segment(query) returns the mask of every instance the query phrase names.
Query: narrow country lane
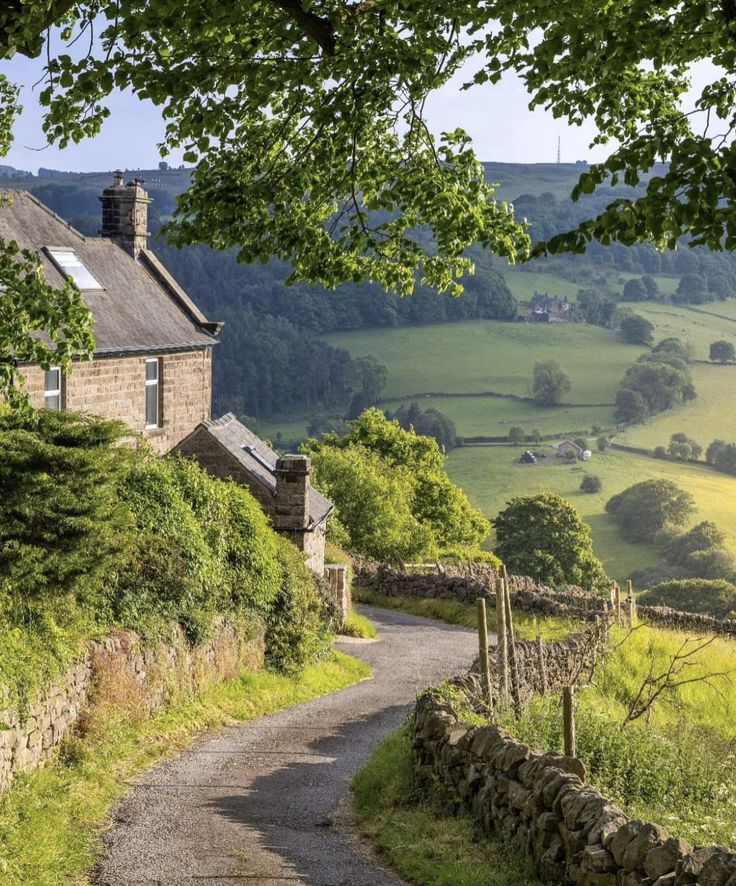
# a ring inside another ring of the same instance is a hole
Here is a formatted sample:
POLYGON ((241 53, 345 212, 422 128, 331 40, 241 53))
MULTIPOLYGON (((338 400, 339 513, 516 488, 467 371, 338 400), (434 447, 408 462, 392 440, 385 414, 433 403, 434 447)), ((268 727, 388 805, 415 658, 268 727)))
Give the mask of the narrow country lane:
POLYGON ((106 837, 105 852, 94 881, 97 886, 185 886, 189 884, 228 886, 238 883, 325 886, 396 886, 401 882, 366 853, 349 830, 349 779, 365 762, 376 744, 399 725, 410 703, 422 689, 469 666, 477 645, 473 632, 392 611, 365 607, 360 610, 375 622, 381 638, 379 642, 344 641, 339 647, 371 664, 375 679, 247 724, 231 727, 199 742, 181 756, 148 772, 116 810, 113 826, 106 837))

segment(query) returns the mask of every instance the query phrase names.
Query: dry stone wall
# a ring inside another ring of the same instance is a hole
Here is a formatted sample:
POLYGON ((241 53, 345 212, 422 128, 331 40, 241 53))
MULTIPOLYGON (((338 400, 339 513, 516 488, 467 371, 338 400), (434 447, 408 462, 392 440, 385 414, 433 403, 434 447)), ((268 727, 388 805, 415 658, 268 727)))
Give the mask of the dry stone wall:
MULTIPOLYGON (((364 588, 389 597, 401 596, 448 599, 472 604, 479 597, 494 600, 497 572, 487 564, 440 565, 436 572, 402 572, 380 564, 364 562, 356 567, 356 581, 364 588)), ((542 615, 567 617, 588 621, 612 615, 612 605, 608 598, 592 594, 579 587, 571 586, 555 588, 541 584, 527 576, 510 575, 509 582, 513 609, 542 615)), ((736 620, 686 612, 665 607, 637 605, 637 614, 641 620, 656 626, 698 633, 736 636, 736 620)))
POLYGON ((435 791, 438 783, 451 807, 468 810, 487 834, 497 838, 519 855, 532 858, 543 882, 591 886, 736 886, 736 852, 720 847, 693 848, 656 825, 630 819, 593 788, 583 783, 579 761, 537 751, 515 740, 502 729, 491 725, 476 727, 461 722, 452 707, 437 694, 427 693, 417 704, 412 730, 416 770, 420 783, 435 791))
POLYGON ((262 666, 264 645, 262 627, 222 620, 208 641, 195 648, 189 646, 180 628, 172 626, 170 639, 147 648, 133 631, 120 631, 98 642, 88 643, 83 656, 69 668, 63 676, 31 702, 26 710, 9 709, 0 712, 0 793, 7 789, 15 775, 41 764, 50 758, 61 741, 72 732, 82 712, 91 704, 113 704, 126 710, 133 716, 143 718, 178 699, 201 691, 248 668, 256 668, 262 666))
MULTIPOLYGON (((589 679, 607 643, 609 625, 608 621, 602 621, 563 641, 545 642, 515 641, 520 702, 525 702, 535 695, 559 691, 566 687, 589 679)), ((469 697, 480 700, 482 696, 477 660, 466 676, 455 679, 454 683, 461 686, 469 697)), ((498 653, 490 653, 489 658, 489 669, 495 699, 501 694, 501 680, 498 653)))

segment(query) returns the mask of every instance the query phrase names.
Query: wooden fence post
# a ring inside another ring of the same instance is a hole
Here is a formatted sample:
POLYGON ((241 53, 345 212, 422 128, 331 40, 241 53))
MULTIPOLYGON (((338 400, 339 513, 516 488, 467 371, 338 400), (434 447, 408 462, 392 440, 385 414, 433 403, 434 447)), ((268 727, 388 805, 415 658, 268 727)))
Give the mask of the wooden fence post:
POLYGON ((493 707, 493 702, 489 663, 488 638, 485 598, 477 598, 477 615, 479 642, 479 651, 482 691, 486 704, 491 711, 493 707))
POLYGON ((564 755, 573 758, 577 757, 574 705, 574 687, 568 686, 563 689, 563 728, 564 750, 564 755))
POLYGON ((497 644, 499 663, 499 688, 501 697, 504 702, 508 700, 509 692, 508 650, 506 620, 505 599, 505 592, 503 579, 499 577, 495 582, 497 627, 497 644))
POLYGON ((547 691, 547 683, 544 647, 543 641, 541 635, 537 635, 536 640, 536 645, 540 680, 541 694, 545 695, 547 691))
POLYGON ((502 566, 507 634, 508 634, 508 644, 510 667, 511 694, 515 710, 519 715, 521 706, 520 695, 520 679, 513 624, 513 618, 510 600, 510 592, 508 580, 505 567, 502 566))
POLYGON ((616 622, 619 623, 621 622, 621 591, 620 587, 617 582, 614 584, 615 594, 615 612, 616 622))
POLYGON ((633 584, 630 578, 627 582, 627 595, 628 617, 629 628, 634 628, 636 621, 636 604, 633 589, 633 584))

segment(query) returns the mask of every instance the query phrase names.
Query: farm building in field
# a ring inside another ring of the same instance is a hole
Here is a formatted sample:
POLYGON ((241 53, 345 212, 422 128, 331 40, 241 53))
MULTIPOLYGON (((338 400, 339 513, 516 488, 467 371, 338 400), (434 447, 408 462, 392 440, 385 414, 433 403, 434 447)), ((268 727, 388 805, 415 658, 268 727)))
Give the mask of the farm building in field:
POLYGON ((527 316, 527 321, 537 323, 556 323, 567 322, 572 319, 572 315, 571 304, 565 299, 552 298, 546 293, 535 293, 530 302, 530 312, 527 316))
POLYGON ((563 457, 569 457, 572 455, 579 459, 583 458, 585 450, 572 440, 563 440, 561 443, 557 444, 555 448, 558 456, 563 457))

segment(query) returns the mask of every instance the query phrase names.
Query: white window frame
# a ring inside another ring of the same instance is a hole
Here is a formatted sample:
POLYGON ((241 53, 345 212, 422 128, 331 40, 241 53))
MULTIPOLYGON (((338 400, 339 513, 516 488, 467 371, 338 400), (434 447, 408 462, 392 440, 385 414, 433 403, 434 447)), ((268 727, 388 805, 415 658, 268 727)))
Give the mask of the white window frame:
POLYGON ((44 373, 44 408, 49 409, 47 405, 47 401, 49 397, 58 397, 59 407, 52 411, 62 411, 64 408, 64 381, 63 372, 60 366, 50 366, 44 373), (46 374, 50 372, 58 372, 58 388, 52 389, 46 389, 46 374))
POLYGON ((160 429, 162 425, 162 408, 161 385, 161 358, 151 358, 145 360, 144 369, 145 391, 145 411, 144 418, 146 430, 153 430, 160 429), (148 413, 148 396, 149 388, 156 388, 156 423, 152 424, 148 423, 147 419, 148 413), (148 379, 148 368, 149 364, 155 364, 156 368, 156 379, 148 379))

